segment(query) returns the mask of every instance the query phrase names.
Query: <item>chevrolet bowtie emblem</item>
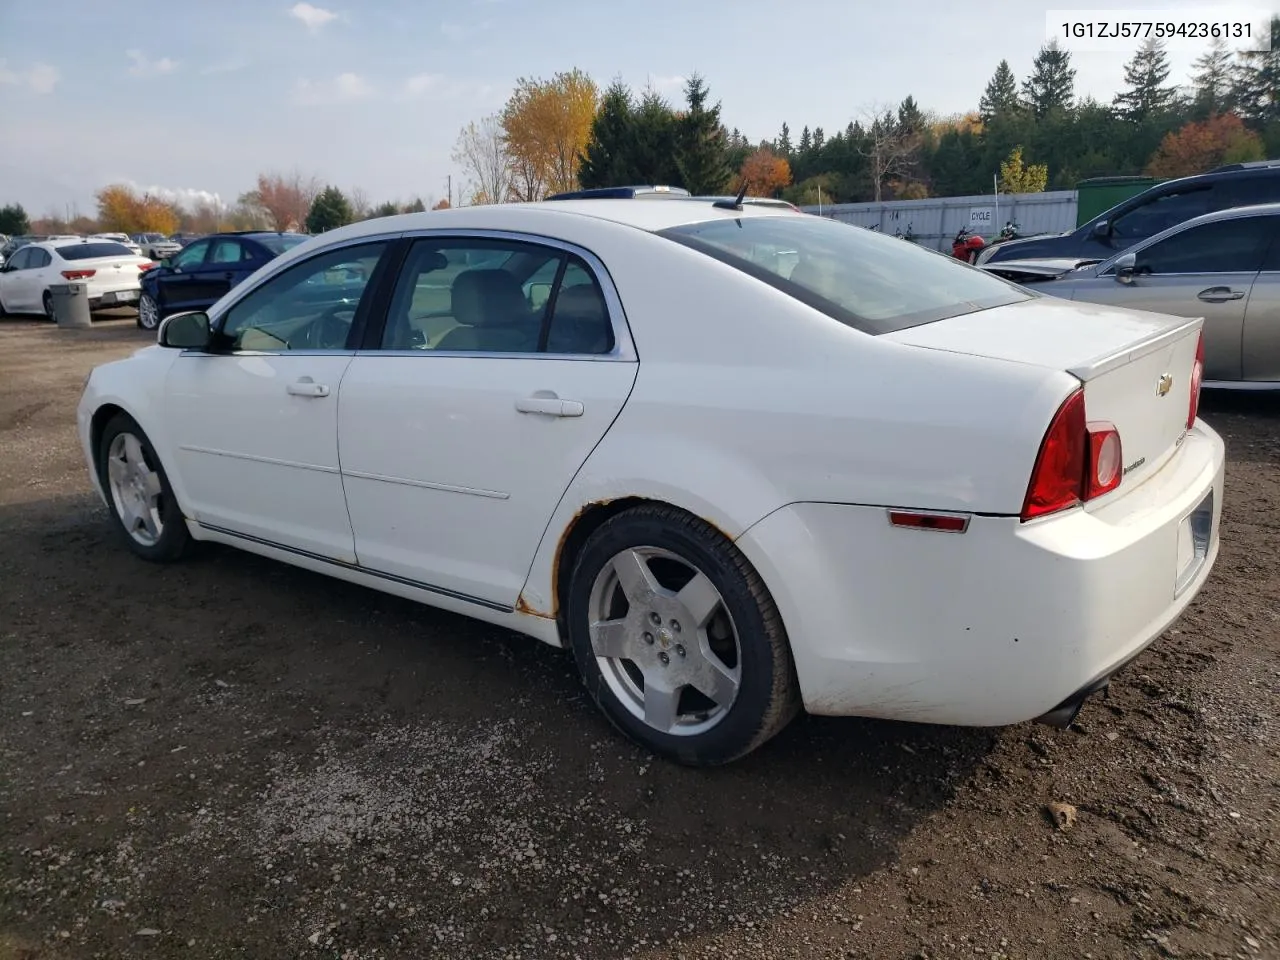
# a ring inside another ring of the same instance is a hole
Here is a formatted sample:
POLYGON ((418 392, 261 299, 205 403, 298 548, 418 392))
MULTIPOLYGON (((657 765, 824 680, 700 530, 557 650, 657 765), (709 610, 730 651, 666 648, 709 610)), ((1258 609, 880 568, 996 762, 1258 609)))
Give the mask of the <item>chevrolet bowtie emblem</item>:
POLYGON ((1157 396, 1164 397, 1170 392, 1173 384, 1173 379, 1170 374, 1166 373, 1161 375, 1157 382, 1156 389, 1157 396))

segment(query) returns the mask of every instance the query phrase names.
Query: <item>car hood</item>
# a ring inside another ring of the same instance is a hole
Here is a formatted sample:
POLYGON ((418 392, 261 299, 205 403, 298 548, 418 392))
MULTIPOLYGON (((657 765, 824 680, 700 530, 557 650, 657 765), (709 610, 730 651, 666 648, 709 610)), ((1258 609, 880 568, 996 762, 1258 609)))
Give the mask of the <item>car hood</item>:
POLYGON ((979 268, 1017 282, 1028 280, 1046 280, 1061 277, 1083 267, 1101 262, 1095 258, 1063 257, 1054 258, 1003 260, 992 263, 981 264, 979 268))

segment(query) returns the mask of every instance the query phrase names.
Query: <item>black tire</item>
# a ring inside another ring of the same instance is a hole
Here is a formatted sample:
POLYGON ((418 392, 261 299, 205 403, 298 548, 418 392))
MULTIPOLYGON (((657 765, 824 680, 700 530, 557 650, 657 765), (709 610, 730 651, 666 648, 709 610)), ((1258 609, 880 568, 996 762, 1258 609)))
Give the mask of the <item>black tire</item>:
POLYGON ((139 300, 138 306, 137 327, 148 330, 157 330, 162 318, 159 306, 149 294, 143 293, 139 300), (153 318, 149 324, 143 317, 153 318))
POLYGON ((135 421, 122 412, 113 417, 104 428, 96 454, 97 469, 104 490, 115 529, 124 542, 137 556, 152 562, 171 562, 180 558, 190 546, 191 540, 182 511, 178 505, 165 471, 150 441, 135 421), (161 523, 160 535, 153 544, 144 544, 130 534, 110 482, 108 461, 112 446, 117 437, 132 434, 140 444, 145 462, 158 478, 160 487, 157 510, 161 523))
POLYGON ((53 304, 53 300, 51 291, 45 290, 42 296, 42 303, 46 320, 56 321, 53 304))
POLYGON ((566 606, 566 625, 570 643, 579 671, 590 695, 613 724, 629 738, 657 754, 690 766, 713 766, 728 763, 756 749, 782 730, 802 709, 789 643, 779 611, 761 578, 738 549, 711 525, 674 507, 656 504, 636 507, 612 517, 591 534, 575 562, 569 583, 566 606), (667 551, 706 576, 717 591, 737 633, 738 688, 735 698, 715 725, 697 734, 671 734, 651 726, 629 708, 605 677, 592 645, 590 629, 595 581, 620 552, 645 547, 667 551))

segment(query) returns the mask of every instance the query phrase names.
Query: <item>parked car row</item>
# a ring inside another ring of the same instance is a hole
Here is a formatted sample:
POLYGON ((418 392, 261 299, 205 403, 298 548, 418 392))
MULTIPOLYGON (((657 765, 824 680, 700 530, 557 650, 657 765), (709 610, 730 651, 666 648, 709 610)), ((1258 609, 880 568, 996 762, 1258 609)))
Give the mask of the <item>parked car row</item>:
POLYGON ((53 320, 52 285, 81 280, 89 285, 89 306, 92 311, 122 306, 137 306, 139 327, 155 329, 163 318, 176 311, 207 307, 274 257, 307 239, 307 235, 258 231, 213 234, 182 246, 153 234, 142 234, 133 239, 122 234, 103 234, 90 237, 14 238, 6 244, 7 260, 0 265, 0 313, 40 313, 53 320), (173 252, 161 258, 153 254, 167 248, 173 252))

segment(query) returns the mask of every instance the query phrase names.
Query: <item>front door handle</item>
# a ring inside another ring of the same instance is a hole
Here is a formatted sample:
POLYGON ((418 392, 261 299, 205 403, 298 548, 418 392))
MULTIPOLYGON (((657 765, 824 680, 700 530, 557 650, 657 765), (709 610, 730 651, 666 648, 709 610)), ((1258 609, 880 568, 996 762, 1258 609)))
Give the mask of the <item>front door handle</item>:
POLYGON ((534 395, 529 397, 518 399, 515 403, 516 410, 523 413, 533 413, 559 417, 581 417, 584 412, 584 406, 581 402, 572 400, 563 400, 553 395, 534 395))
POLYGON ((1225 286, 1214 286, 1201 291, 1197 295, 1200 300, 1206 302, 1217 303, 1238 300, 1245 296, 1244 291, 1235 291, 1225 286))
POLYGON ((330 392, 329 385, 316 383, 309 377, 302 377, 297 381, 288 385, 286 389, 289 394, 302 397, 319 398, 328 396, 330 392))

